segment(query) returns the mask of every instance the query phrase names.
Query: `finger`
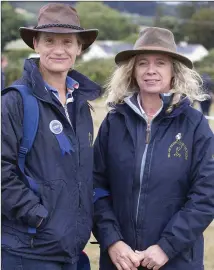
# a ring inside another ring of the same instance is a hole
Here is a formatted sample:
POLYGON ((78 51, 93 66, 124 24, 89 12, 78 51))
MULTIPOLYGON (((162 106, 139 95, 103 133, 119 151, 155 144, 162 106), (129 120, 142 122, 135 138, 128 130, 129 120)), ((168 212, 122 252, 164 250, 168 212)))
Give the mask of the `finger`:
POLYGON ((127 264, 125 261, 121 261, 119 262, 123 270, 132 270, 130 266, 128 265, 127 264))
POLYGON ((150 262, 147 266, 148 269, 152 269, 155 265, 155 262, 151 261, 150 262))
POLYGON ((130 252, 132 253, 128 253, 130 254, 128 255, 130 260, 131 261, 133 266, 135 267, 139 267, 140 265, 141 260, 141 256, 134 253, 134 252, 130 252))
POLYGON ((123 270, 119 263, 115 263, 115 265, 117 269, 118 270, 123 270))
POLYGON ((132 269, 133 265, 134 266, 132 262, 129 258, 129 253, 125 254, 120 255, 119 259, 118 257, 118 263, 120 263, 121 267, 123 262, 130 268, 127 269, 132 269))
POLYGON ((150 263, 150 259, 146 258, 141 262, 141 264, 144 268, 145 267, 150 263))
POLYGON ((159 266, 155 265, 153 268, 153 270, 159 270, 161 268, 159 266))
POLYGON ((139 252, 138 250, 136 253, 140 262, 141 261, 145 258, 145 252, 143 251, 139 252))

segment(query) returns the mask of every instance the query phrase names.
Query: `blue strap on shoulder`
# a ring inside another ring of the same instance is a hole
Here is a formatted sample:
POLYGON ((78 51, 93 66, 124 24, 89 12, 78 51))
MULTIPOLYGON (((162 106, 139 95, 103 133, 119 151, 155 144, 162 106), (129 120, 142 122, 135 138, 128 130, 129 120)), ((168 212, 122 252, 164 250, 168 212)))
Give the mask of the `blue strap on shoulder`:
MULTIPOLYGON (((24 174, 28 181, 29 186, 38 196, 38 186, 36 182, 31 178, 25 175, 25 171, 24 171, 26 159, 26 156, 30 151, 33 145, 36 135, 38 127, 39 119, 39 109, 37 99, 33 96, 31 91, 27 86, 23 85, 13 85, 9 88, 14 88, 19 91, 22 97, 24 111, 23 126, 23 139, 22 139, 18 155, 18 165, 22 173, 24 174)), ((33 234, 36 233, 36 228, 28 228, 28 232, 33 234)))
POLYGON ((110 196, 109 190, 108 192, 107 190, 100 188, 95 188, 93 194, 93 201, 94 203, 99 199, 101 198, 110 196))
POLYGON ((17 89, 21 95, 22 96, 24 112, 23 125, 23 138, 20 145, 18 163, 20 169, 24 174, 24 170, 26 158, 27 153, 31 150, 37 131, 38 127, 39 117, 39 109, 38 104, 36 99, 32 94, 30 89, 24 85, 13 85, 12 87, 17 89))

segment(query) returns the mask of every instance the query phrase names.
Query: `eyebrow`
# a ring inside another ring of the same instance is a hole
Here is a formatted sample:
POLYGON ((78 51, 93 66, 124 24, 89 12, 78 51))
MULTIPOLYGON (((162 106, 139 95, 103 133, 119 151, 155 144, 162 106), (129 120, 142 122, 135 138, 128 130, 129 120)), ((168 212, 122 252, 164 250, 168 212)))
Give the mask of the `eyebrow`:
POLYGON ((44 34, 43 36, 44 38, 51 37, 53 36, 49 34, 44 34))
MULTIPOLYGON (((52 35, 48 33, 46 34, 44 34, 43 37, 46 38, 54 38, 54 35, 52 35)), ((68 35, 70 36, 65 36, 62 38, 67 39, 73 40, 71 39, 73 39, 73 35, 68 35)))

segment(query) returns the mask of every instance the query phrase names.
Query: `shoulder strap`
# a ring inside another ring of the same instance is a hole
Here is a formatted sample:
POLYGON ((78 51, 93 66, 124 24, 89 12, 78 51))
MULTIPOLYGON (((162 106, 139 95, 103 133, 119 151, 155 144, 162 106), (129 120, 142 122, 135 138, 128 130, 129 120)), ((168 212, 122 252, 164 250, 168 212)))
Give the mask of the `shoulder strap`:
MULTIPOLYGON (((39 109, 37 100, 32 94, 31 89, 24 85, 11 85, 10 87, 6 88, 2 91, 2 95, 14 89, 18 91, 21 95, 22 97, 24 113, 23 120, 23 137, 20 146, 18 156, 18 165, 21 171, 27 180, 30 188, 36 193, 38 193, 38 186, 36 182, 30 177, 26 176, 24 171, 26 158, 27 153, 29 153, 31 149, 34 142, 38 127, 39 117, 39 109)), ((33 228, 29 227, 28 230, 29 233, 34 234, 36 233, 36 228, 33 228)))
POLYGON ((37 131, 38 127, 39 117, 39 111, 37 99, 32 95, 31 91, 27 86, 23 85, 12 85, 12 88, 14 88, 19 91, 22 97, 23 103, 24 112, 23 125, 23 138, 20 146, 18 160, 18 164, 20 168, 20 169, 24 174, 24 170, 26 158, 27 153, 31 150, 37 131))

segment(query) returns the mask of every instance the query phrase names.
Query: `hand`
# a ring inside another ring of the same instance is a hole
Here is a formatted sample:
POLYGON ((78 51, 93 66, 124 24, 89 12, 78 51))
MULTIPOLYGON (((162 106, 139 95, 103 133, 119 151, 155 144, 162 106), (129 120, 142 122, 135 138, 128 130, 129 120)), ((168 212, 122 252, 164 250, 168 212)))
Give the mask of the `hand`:
POLYGON ((118 270, 137 270, 137 267, 140 266, 140 260, 139 256, 131 249, 132 248, 122 241, 119 241, 113 244, 108 248, 108 252, 111 259, 114 265, 115 265, 118 270))
POLYGON ((168 262, 169 258, 168 257, 162 249, 157 245, 152 245, 154 246, 151 246, 145 250, 140 252, 141 251, 135 251, 139 256, 141 260, 141 264, 143 267, 147 267, 149 269, 157 270, 159 269, 168 262))

